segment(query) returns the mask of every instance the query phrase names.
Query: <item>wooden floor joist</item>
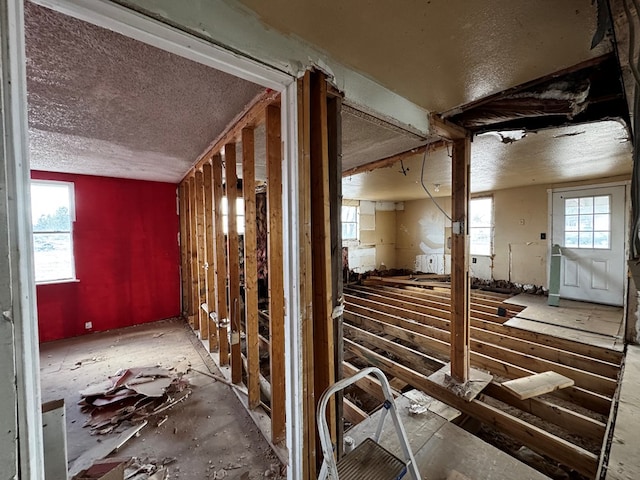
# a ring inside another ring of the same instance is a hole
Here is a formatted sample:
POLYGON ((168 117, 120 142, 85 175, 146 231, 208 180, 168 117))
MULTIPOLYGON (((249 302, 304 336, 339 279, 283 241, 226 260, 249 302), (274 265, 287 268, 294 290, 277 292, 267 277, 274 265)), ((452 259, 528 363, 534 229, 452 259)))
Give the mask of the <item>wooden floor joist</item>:
MULTIPOLYGON (((501 402, 563 429, 567 438, 576 435, 598 442, 602 441, 606 427, 598 415, 608 415, 620 365, 608 361, 618 358, 602 348, 561 340, 561 346, 576 347, 566 351, 553 345, 553 337, 513 329, 491 321, 472 319, 471 336, 471 363, 476 367, 484 368, 504 378, 519 378, 548 370, 553 370, 575 380, 577 385, 548 394, 541 398, 519 399, 494 380, 482 393, 488 398, 501 402), (593 417, 574 411, 557 399, 567 400, 595 413, 593 417), (523 341, 517 336, 521 333, 527 338, 523 341), (587 353, 595 353, 596 357, 588 357, 587 353)), ((369 365, 387 366, 386 373, 406 381, 417 389, 421 387, 408 380, 406 369, 412 372, 410 376, 422 380, 440 362, 444 362, 448 358, 450 334, 446 308, 434 308, 430 299, 406 294, 407 287, 379 287, 351 286, 345 289, 346 310, 344 315, 347 349, 369 365), (377 351, 390 353, 394 360, 383 357, 383 364, 379 364, 377 351)), ((593 455, 561 438, 559 443, 566 453, 551 454, 537 439, 532 442, 524 441, 528 434, 521 432, 524 444, 576 469, 575 460, 566 464, 567 453, 573 448, 587 459, 588 466, 582 470, 585 474, 593 468, 593 455)), ((358 369, 345 362, 342 370, 351 376, 358 369)), ((479 420, 484 421, 486 411, 481 407, 482 412, 474 414, 479 420)), ((500 418, 493 426, 506 426, 510 421, 503 422, 500 418)))
MULTIPOLYGON (((606 414, 610 405, 610 395, 615 386, 615 380, 532 356, 529 352, 523 353, 474 339, 472 330, 472 344, 471 361, 475 367, 484 368, 496 374, 509 378, 517 378, 547 370, 552 367, 576 380, 582 388, 574 387, 555 394, 599 413, 606 414)), ((422 315, 413 308, 411 310, 388 306, 378 302, 371 302, 367 308, 367 299, 346 294, 347 308, 346 317, 351 320, 350 315, 358 314, 383 323, 395 325, 412 332, 430 336, 433 340, 423 340, 421 344, 427 344, 437 353, 446 355, 444 350, 449 341, 447 321, 437 320, 430 325, 423 324, 431 319, 422 315)), ((382 327, 381 331, 394 333, 390 327, 382 327)), ((513 346, 517 349, 518 343, 514 342, 513 346)), ((405 341, 408 334, 404 334, 405 341)))
POLYGON ((345 348, 368 364, 380 368, 388 375, 400 378, 416 388, 476 419, 493 426, 514 439, 523 443, 536 452, 546 455, 571 468, 589 477, 593 477, 596 473, 598 460, 597 456, 590 452, 507 413, 477 399, 468 402, 458 397, 449 390, 430 381, 424 376, 401 364, 391 360, 349 339, 345 339, 345 348))

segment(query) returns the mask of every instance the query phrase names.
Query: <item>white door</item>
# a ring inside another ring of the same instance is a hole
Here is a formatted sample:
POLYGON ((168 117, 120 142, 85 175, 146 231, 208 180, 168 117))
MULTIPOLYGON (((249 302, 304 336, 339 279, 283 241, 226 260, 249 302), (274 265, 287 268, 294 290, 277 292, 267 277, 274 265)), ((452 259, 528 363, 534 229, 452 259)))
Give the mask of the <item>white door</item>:
POLYGON ((560 191, 554 189, 552 211, 552 242, 561 246, 560 297, 613 305, 623 305, 623 297, 626 266, 624 257, 625 247, 625 186, 611 186, 560 191))

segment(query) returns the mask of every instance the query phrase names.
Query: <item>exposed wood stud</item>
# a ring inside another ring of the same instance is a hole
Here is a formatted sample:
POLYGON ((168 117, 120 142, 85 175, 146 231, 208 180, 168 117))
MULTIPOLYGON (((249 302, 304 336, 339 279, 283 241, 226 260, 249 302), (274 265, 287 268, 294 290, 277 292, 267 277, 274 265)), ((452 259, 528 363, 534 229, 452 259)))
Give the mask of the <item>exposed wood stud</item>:
POLYGON ((254 409, 260 405, 260 370, 258 316, 258 290, 257 267, 256 215, 255 172, 255 153, 254 132, 253 128, 244 128, 241 133, 242 153, 242 169, 245 225, 244 242, 244 256, 245 310, 246 334, 248 398, 249 408, 254 409))
MULTIPOLYGON (((330 242, 331 270, 330 274, 331 288, 332 310, 340 306, 343 291, 341 206, 342 196, 342 180, 341 176, 342 166, 342 134, 341 120, 342 98, 338 96, 327 96, 328 165, 329 179, 330 218, 330 242)), ((341 379, 341 366, 344 359, 343 336, 343 320, 341 315, 336 315, 332 313, 334 342, 334 364, 334 381, 341 379)), ((343 454, 343 422, 336 421, 336 436, 337 454, 340 459, 343 454)), ((336 418, 340 420, 343 416, 343 392, 336 393, 336 418)))
MULTIPOLYGON (((214 259, 215 255, 213 234, 214 230, 213 225, 214 218, 213 211, 213 176, 211 162, 206 162, 202 165, 203 171, 204 207, 204 214, 206 245, 205 258, 206 256, 206 302, 208 306, 208 312, 215 311, 215 276, 214 259)), ((208 328, 208 345, 209 353, 218 349, 217 328, 214 321, 207 315, 206 321, 208 328)))
POLYGON ((226 247, 223 229, 223 217, 221 207, 223 195, 222 170, 222 160, 220 154, 215 154, 212 159, 213 193, 214 225, 214 265, 216 285, 215 286, 215 294, 216 314, 218 326, 219 354, 220 364, 226 366, 229 362, 228 321, 226 283, 226 247))
POLYGON ((281 140, 281 125, 280 108, 270 104, 266 109, 266 146, 267 168, 268 252, 269 289, 270 351, 271 394, 272 394, 271 410, 272 442, 277 444, 285 440, 285 365, 284 306, 284 272, 282 252, 283 239, 282 222, 282 163, 281 140))
POLYGON ((308 70, 302 79, 298 80, 298 101, 299 139, 298 143, 300 152, 299 159, 299 179, 300 219, 300 283, 302 355, 303 361, 302 367, 303 409, 304 424, 303 437, 303 470, 304 478, 316 478, 316 430, 314 385, 313 306, 311 221, 310 151, 310 74, 308 70))
POLYGON ((451 277, 451 373, 456 380, 463 383, 469 379, 470 359, 470 314, 469 297, 470 285, 468 259, 468 215, 470 179, 470 139, 468 135, 460 139, 456 139, 453 143, 452 176, 452 216, 453 222, 451 256, 452 260, 451 277))
POLYGON ((191 243, 190 220, 190 207, 189 203, 190 193, 190 185, 188 180, 184 180, 181 185, 183 191, 181 212, 181 245, 184 256, 183 275, 182 281, 183 295, 183 314, 186 320, 189 320, 192 314, 191 271, 191 243), (184 231, 184 236, 182 236, 182 231, 184 231))
POLYGON ((196 190, 195 207, 197 238, 197 254, 198 262, 197 266, 198 288, 197 321, 196 330, 199 330, 201 339, 208 339, 208 323, 207 314, 200 306, 206 302, 207 287, 206 286, 206 269, 205 271, 206 258, 205 254, 206 250, 205 222, 204 221, 204 176, 202 171, 198 170, 195 174, 195 188, 196 190))
POLYGON ((181 313, 186 316, 186 313, 188 309, 188 300, 187 285, 189 278, 187 275, 186 263, 187 265, 187 251, 185 243, 187 235, 186 234, 186 227, 187 223, 185 222, 186 212, 185 203, 186 199, 185 194, 185 184, 181 183, 178 188, 179 217, 180 221, 179 243, 181 262, 180 266, 181 284, 181 313))
MULTIPOLYGON (((327 111, 326 92, 326 80, 324 76, 314 71, 311 75, 311 144, 311 227, 313 247, 313 286, 314 348, 314 375, 316 400, 319 400, 321 394, 335 382, 334 353, 334 336, 332 316, 333 307, 331 269, 330 206, 327 111)), ((328 424, 331 430, 332 441, 336 441, 336 405, 334 400, 329 403, 327 408, 328 424)))
POLYGON ((238 197, 235 143, 225 145, 224 159, 225 163, 225 187, 227 203, 227 245, 228 281, 229 301, 228 306, 230 329, 232 382, 237 384, 242 382, 242 369, 241 346, 240 341, 241 329, 240 321, 241 311, 239 256, 239 242, 237 224, 237 205, 236 201, 238 197))
POLYGON ((189 177, 189 219, 191 254, 190 264, 191 280, 191 303, 192 309, 189 318, 189 323, 194 330, 198 328, 197 322, 200 308, 199 304, 198 265, 198 250, 197 239, 196 216, 196 182, 195 177, 189 177))

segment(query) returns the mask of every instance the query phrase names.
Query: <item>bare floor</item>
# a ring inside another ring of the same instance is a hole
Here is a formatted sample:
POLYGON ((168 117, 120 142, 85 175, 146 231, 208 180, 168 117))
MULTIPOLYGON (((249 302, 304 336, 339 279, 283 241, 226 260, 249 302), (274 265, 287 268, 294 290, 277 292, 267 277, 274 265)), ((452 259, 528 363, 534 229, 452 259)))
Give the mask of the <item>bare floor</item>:
MULTIPOLYGON (((229 387, 192 371, 186 376, 194 387, 191 396, 167 412, 168 418, 161 426, 151 422, 142 430, 140 436, 130 440, 116 455, 122 457, 177 458, 169 467, 170 478, 200 480, 210 478, 246 479, 275 478, 280 466, 271 449, 229 387)), ((86 418, 76 403, 81 399, 78 392, 90 384, 102 381, 122 368, 159 365, 170 368, 185 357, 196 370, 218 373, 215 366, 197 338, 184 322, 177 320, 167 320, 123 329, 43 344, 40 348, 42 397, 43 402, 59 399, 65 399, 68 443, 68 459, 70 464, 84 452, 101 442, 105 435, 91 436, 88 428, 83 428, 86 418)))
POLYGON ((521 294, 504 301, 509 304, 524 306, 524 310, 505 323, 509 326, 534 331, 593 345, 620 351, 624 349, 623 331, 624 333, 623 308, 562 299, 558 307, 547 305, 547 297, 527 294, 521 294))

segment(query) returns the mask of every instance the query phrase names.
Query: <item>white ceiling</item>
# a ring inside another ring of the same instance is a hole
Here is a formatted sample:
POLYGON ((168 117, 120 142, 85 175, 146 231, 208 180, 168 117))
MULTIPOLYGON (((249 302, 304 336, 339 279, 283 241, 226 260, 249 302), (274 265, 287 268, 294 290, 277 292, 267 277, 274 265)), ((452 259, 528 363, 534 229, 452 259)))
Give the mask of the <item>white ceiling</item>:
MULTIPOLYGON (((178 182, 195 160, 249 102, 262 91, 260 87, 111 32, 26 2, 26 37, 32 168, 46 170, 178 182)), ((444 111, 597 56, 611 49, 608 42, 593 50, 588 49, 595 27, 596 11, 590 0, 536 1, 527 0, 468 2, 460 0, 432 0, 404 3, 401 9, 389 2, 302 1, 298 2, 242 0, 268 27, 321 48, 331 56, 429 110, 444 111)), ((577 136, 555 139, 556 131, 544 131, 508 146, 491 137, 477 137, 472 148, 472 189, 476 192, 522 185, 626 174, 631 170, 630 147, 618 140, 626 135, 623 127, 614 122, 562 130, 586 132, 577 136), (576 165, 576 152, 581 152, 579 168, 566 168, 576 165)), ((342 116, 343 170, 413 149, 430 141, 345 105, 342 116)), ((394 173, 399 166, 345 179, 344 197, 398 200, 420 197, 424 194, 415 176, 421 165, 421 158, 409 158, 407 175, 394 173)), ((439 194, 447 193, 451 168, 444 150, 429 156, 427 173, 432 182, 442 184, 439 194)), ((263 153, 256 152, 259 172, 263 153)))
MULTIPOLYGON (((522 139, 510 144, 503 143, 497 135, 487 134, 475 137, 471 146, 471 192, 478 193, 501 189, 533 185, 546 185, 630 174, 632 165, 631 146, 625 126, 619 122, 609 121, 598 123, 551 129, 529 134, 522 139)), ((402 201, 427 198, 420 181, 424 155, 415 155, 404 161, 405 174, 399 164, 343 178, 343 198, 365 200, 402 201)), ((441 149, 427 155, 425 160, 424 179, 426 186, 434 196, 449 196, 451 192, 451 161, 448 149, 441 149), (439 192, 434 191, 434 184, 440 184, 439 192)))
POLYGON ((204 150, 247 105, 263 91, 262 87, 139 42, 113 32, 26 2, 25 13, 28 100, 31 167, 41 170, 171 182, 177 183, 204 150))

